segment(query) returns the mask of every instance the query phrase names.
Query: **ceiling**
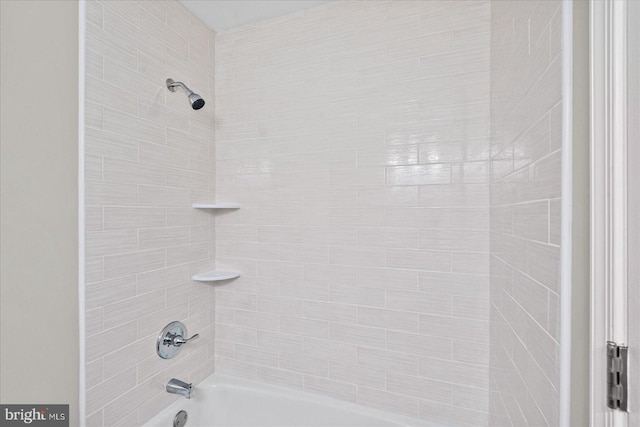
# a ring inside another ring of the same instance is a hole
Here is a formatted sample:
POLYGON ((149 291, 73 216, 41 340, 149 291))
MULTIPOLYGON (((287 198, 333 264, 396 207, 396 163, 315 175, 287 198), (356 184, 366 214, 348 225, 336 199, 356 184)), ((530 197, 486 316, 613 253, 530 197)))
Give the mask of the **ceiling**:
POLYGON ((211 28, 216 31, 224 31, 239 26, 284 15, 320 5, 330 0, 179 0, 211 28))

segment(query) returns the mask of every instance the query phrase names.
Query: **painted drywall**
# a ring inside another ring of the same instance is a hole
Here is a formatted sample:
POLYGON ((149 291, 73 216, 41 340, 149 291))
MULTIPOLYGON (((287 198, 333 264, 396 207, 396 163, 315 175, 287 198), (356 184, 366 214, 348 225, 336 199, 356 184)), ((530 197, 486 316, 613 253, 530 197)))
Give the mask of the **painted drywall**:
POLYGON ((640 27, 636 24, 640 19, 640 2, 629 1, 627 16, 628 21, 627 32, 628 66, 627 73, 628 96, 627 100, 628 116, 628 148, 627 179, 629 184, 628 193, 628 269, 628 307, 629 359, 631 364, 628 379, 630 387, 628 404, 631 409, 629 416, 629 425, 640 425, 640 415, 635 408, 640 408, 640 327, 640 314, 638 310, 640 306, 640 253, 640 167, 640 123, 636 118, 640 116, 640 27))
POLYGON ((573 89, 572 202, 572 324, 571 393, 571 425, 577 427, 589 425, 589 387, 590 368, 589 363, 590 345, 590 178, 589 143, 590 133, 589 104, 590 100, 589 59, 589 2, 579 1, 573 3, 573 89))
POLYGON ((488 318, 489 2, 457 2, 369 1, 334 3, 221 33, 216 37, 216 188, 218 201, 241 203, 243 208, 218 215, 216 225, 216 264, 241 270, 241 278, 216 287, 216 370, 332 396, 449 425, 485 425, 487 421, 488 381, 488 318))
POLYGON ((0 265, 0 403, 70 404, 71 426, 78 423, 79 342, 78 309, 78 3, 73 1, 1 1, 0 5, 1 25, 1 57, 0 61, 1 97, 0 135, 1 153, 1 252, 0 265))
POLYGON ((192 281, 191 276, 214 268, 214 212, 192 208, 192 204, 214 201, 215 175, 214 140, 214 33, 178 1, 93 1, 87 2, 85 163, 86 169, 86 320, 87 426, 135 425, 142 424, 179 396, 166 393, 165 385, 172 378, 197 383, 214 371, 214 288, 209 284, 192 281), (184 346, 180 354, 170 360, 161 359, 156 353, 156 338, 164 326, 175 320, 184 321, 189 334, 200 333, 200 338, 184 346), (184 82, 207 102, 201 110, 192 110, 184 91, 170 92, 165 85, 166 78, 184 82))
POLYGON ((492 163, 491 196, 491 290, 490 425, 555 426, 559 424, 560 280, 560 229, 562 137, 562 10, 560 1, 520 1, 516 2, 492 2, 491 14, 491 155, 492 163))

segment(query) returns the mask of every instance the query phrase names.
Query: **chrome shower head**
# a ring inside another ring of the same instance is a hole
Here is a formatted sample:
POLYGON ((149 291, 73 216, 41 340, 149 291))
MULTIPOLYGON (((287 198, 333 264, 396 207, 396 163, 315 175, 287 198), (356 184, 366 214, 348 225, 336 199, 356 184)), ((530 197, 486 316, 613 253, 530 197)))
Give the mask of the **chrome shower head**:
POLYGON ((198 110, 202 108, 205 104, 204 99, 199 95, 190 90, 185 84, 181 82, 177 82, 170 78, 166 80, 167 87, 172 93, 176 91, 178 87, 182 87, 188 95, 189 101, 191 105, 194 110, 198 110))
POLYGON ((191 93, 188 97, 192 107, 195 110, 201 109, 205 104, 205 102, 202 97, 197 94, 193 93, 191 93))

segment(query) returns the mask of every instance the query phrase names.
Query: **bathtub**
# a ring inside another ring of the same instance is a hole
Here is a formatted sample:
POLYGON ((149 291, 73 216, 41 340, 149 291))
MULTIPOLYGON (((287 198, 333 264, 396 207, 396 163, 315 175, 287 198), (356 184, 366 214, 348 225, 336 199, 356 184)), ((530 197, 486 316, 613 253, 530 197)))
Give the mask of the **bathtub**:
POLYGON ((190 399, 180 398, 149 421, 142 427, 172 427, 175 415, 183 409, 188 413, 186 427, 251 426, 258 427, 338 427, 445 427, 439 424, 429 423, 413 418, 368 408, 352 403, 316 394, 303 392, 215 373, 196 386, 194 396, 190 399))

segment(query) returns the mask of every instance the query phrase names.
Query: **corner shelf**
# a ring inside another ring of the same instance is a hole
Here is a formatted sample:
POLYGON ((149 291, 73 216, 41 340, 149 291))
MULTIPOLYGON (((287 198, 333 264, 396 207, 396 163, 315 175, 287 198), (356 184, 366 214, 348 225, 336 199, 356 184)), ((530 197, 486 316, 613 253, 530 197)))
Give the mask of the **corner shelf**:
POLYGON ((193 202, 192 207, 198 209, 238 209, 242 206, 240 204, 232 203, 216 203, 210 204, 212 203, 206 204, 208 203, 194 203, 193 202))
POLYGON ((192 277, 192 280, 196 281, 205 282, 209 282, 227 280, 236 278, 240 276, 240 272, 232 271, 228 271, 214 270, 208 272, 197 274, 192 277))
MULTIPOLYGON (((242 273, 235 271, 212 270, 204 273, 193 275, 191 280, 203 282, 213 282, 233 279, 239 277, 242 273)), ((242 205, 235 203, 193 203, 192 207, 196 209, 239 209, 242 205)))

